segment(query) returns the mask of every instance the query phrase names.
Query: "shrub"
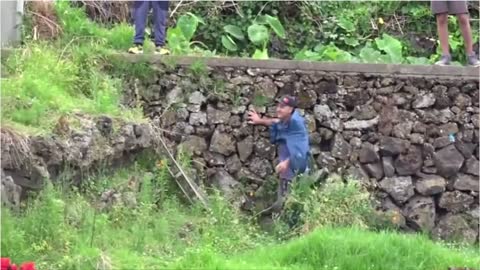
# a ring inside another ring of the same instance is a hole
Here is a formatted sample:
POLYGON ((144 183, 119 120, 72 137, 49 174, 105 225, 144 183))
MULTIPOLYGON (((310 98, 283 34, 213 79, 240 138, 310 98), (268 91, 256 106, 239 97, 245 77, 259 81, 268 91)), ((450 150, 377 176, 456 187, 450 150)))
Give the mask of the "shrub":
POLYGON ((332 226, 336 227, 355 226, 364 228, 369 227, 369 221, 375 212, 370 195, 357 181, 350 181, 344 182, 337 174, 329 177, 326 181, 319 186, 312 186, 310 176, 302 176, 297 180, 292 188, 292 193, 288 198, 285 205, 285 212, 282 218, 288 225, 296 227, 295 233, 307 233, 318 227, 332 226))

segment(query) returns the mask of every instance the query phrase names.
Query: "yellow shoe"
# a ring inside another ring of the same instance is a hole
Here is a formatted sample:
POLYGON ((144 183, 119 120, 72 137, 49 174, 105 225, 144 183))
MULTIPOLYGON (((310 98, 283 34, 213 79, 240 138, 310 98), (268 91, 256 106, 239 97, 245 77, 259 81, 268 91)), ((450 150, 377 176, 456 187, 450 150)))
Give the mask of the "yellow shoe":
POLYGON ((142 54, 143 52, 143 46, 139 44, 135 44, 133 47, 129 48, 128 53, 133 54, 142 54))
POLYGON ((158 45, 155 49, 154 53, 160 55, 169 55, 170 53, 171 52, 167 49, 163 47, 159 46, 158 45))

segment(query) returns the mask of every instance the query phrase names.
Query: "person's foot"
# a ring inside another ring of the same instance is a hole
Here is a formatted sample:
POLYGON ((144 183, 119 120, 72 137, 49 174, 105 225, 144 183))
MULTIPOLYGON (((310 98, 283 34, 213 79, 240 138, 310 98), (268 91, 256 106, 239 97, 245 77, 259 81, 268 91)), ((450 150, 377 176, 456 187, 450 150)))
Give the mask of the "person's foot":
POLYGON ((479 67, 480 66, 480 62, 478 58, 475 53, 472 54, 467 56, 467 65, 475 67, 479 67))
POLYGON ((436 62, 435 65, 443 66, 450 65, 451 61, 451 56, 449 55, 442 55, 439 61, 436 62))
POLYGON ((162 46, 156 46, 154 53, 160 55, 169 55, 170 53, 170 51, 166 48, 162 46))
POLYGON ((140 44, 135 44, 135 45, 130 48, 129 47, 128 53, 133 54, 142 54, 143 52, 143 46, 140 44))

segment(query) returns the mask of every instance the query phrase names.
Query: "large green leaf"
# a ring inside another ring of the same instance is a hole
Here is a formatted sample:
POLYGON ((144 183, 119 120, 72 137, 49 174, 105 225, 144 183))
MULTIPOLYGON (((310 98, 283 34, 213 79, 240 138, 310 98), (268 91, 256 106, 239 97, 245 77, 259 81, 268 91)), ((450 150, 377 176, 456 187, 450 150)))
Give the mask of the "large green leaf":
POLYGON ((295 54, 294 59, 295 60, 302 60, 317 61, 321 60, 321 54, 318 53, 310 50, 303 49, 295 54))
POLYGON ((313 51, 318 52, 322 52, 324 49, 325 45, 321 43, 317 44, 314 48, 313 51))
POLYGON ((355 27, 354 22, 349 19, 346 17, 340 17, 340 19, 338 21, 338 25, 343 29, 348 32, 353 32, 355 31, 355 27))
POLYGON ((225 33, 226 32, 235 38, 239 40, 244 40, 244 35, 241 29, 238 27, 234 25, 228 25, 224 26, 225 33))
POLYGON ((349 63, 347 62, 353 62, 354 57, 350 53, 346 51, 340 50, 338 53, 336 61, 341 62, 349 63))
POLYGON ((322 54, 322 60, 334 61, 339 62, 350 62, 352 59, 352 55, 349 53, 336 47, 335 45, 329 45, 324 47, 322 54))
POLYGON ((197 23, 201 24, 205 24, 205 22, 202 18, 198 16, 193 13, 189 12, 186 12, 185 14, 193 18, 197 21, 197 23))
POLYGON ((402 45, 400 41, 391 36, 387 34, 383 34, 382 38, 376 38, 375 41, 376 44, 378 49, 384 51, 389 57, 392 63, 402 63, 403 61, 402 49, 402 45))
POLYGON ((258 45, 264 45, 269 39, 269 35, 267 27, 266 27, 262 25, 255 24, 253 24, 249 26, 247 31, 249 39, 254 43, 258 45))
POLYGON ((231 38, 230 36, 226 35, 222 35, 221 40, 223 46, 229 51, 237 51, 238 49, 237 45, 236 44, 231 38))
POLYGON ((430 64, 430 60, 428 58, 422 57, 409 57, 411 56, 407 57, 407 60, 409 64, 420 65, 428 65, 430 64))
POLYGON ((254 21, 253 20, 253 24, 259 24, 263 25, 268 23, 267 18, 265 15, 261 15, 261 16, 256 17, 254 21))
POLYGON ((184 36, 181 30, 178 27, 168 28, 166 39, 169 45, 169 47, 172 52, 172 54, 183 54, 189 47, 189 42, 185 40, 184 36))
POLYGON ((184 38, 188 41, 189 41, 193 38, 194 34, 197 29, 199 23, 204 23, 202 19, 195 15, 191 13, 187 13, 187 14, 180 16, 180 17, 177 22, 177 27, 182 31, 184 38))
POLYGON ((354 37, 345 37, 344 41, 346 42, 344 43, 350 46, 355 47, 359 45, 359 43, 358 38, 354 37))
POLYGON ((385 54, 381 54, 381 56, 379 58, 379 63, 397 63, 399 62, 395 62, 390 56, 385 54))
POLYGON ((360 50, 359 57, 362 62, 367 63, 381 63, 382 61, 381 56, 382 56, 381 52, 378 51, 368 46, 366 46, 360 50))
POLYGON ((265 15, 267 21, 270 26, 276 34, 277 35, 282 38, 285 38, 285 30, 283 26, 277 17, 274 17, 269 15, 265 15))
POLYGON ((256 49, 253 55, 252 56, 253 59, 267 59, 269 58, 268 53, 266 49, 264 50, 256 49))

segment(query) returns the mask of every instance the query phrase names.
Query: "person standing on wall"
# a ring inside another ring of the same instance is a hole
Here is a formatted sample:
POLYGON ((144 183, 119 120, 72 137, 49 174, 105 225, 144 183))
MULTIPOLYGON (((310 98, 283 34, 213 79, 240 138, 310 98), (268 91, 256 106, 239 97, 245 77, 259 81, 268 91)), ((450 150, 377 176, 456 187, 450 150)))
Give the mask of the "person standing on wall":
POLYGON ((456 15, 459 23, 461 32, 464 39, 465 50, 467 59, 467 64, 474 67, 480 66, 480 63, 473 49, 473 43, 468 10, 467 1, 462 0, 458 1, 444 0, 431 0, 431 7, 433 14, 435 14, 437 23, 437 27, 442 53, 441 59, 435 65, 449 65, 452 58, 449 51, 448 17, 448 15, 456 15))
POLYGON ((135 34, 133 42, 134 46, 129 49, 128 52, 134 54, 139 54, 143 53, 143 45, 145 37, 145 30, 148 14, 151 8, 153 9, 154 40, 155 46, 155 53, 157 54, 164 55, 169 54, 169 50, 165 48, 165 41, 169 1, 134 1, 134 7, 133 16, 135 28, 135 34))
POLYGON ((249 111, 248 116, 248 123, 256 125, 264 125, 270 127, 270 142, 279 146, 279 163, 274 170, 279 174, 279 184, 277 192, 277 200, 272 206, 262 211, 263 214, 280 211, 282 207, 289 190, 289 187, 296 174, 303 173, 308 170, 309 152, 309 138, 304 118, 295 110, 297 106, 297 101, 295 97, 291 96, 285 96, 279 100, 276 110, 276 118, 260 117, 258 113, 254 110, 249 111))

